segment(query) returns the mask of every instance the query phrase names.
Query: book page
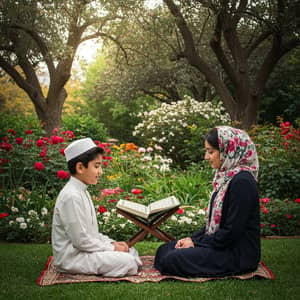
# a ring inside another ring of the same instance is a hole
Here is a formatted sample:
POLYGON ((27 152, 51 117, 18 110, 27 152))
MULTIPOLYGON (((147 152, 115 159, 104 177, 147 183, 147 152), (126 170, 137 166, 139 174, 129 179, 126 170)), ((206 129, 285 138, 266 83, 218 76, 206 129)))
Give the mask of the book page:
POLYGON ((149 205, 150 213, 153 213, 161 211, 175 207, 180 205, 180 203, 178 199, 174 196, 170 196, 161 200, 156 201, 152 203, 149 205))
POLYGON ((137 215, 142 217, 147 218, 149 214, 149 208, 142 204, 133 202, 132 201, 124 200, 120 199, 122 200, 119 200, 116 206, 118 208, 123 210, 137 215))

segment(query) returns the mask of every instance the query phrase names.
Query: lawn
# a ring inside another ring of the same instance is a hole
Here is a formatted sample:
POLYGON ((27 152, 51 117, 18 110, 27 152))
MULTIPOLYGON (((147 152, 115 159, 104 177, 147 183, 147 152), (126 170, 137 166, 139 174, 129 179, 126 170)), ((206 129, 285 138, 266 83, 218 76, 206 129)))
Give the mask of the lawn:
MULTIPOLYGON (((274 273, 275 280, 254 279, 242 281, 233 279, 209 281, 201 284, 175 281, 163 281, 159 283, 149 283, 135 284, 126 282, 66 284, 44 287, 40 287, 35 283, 51 252, 51 246, 47 244, 24 244, 0 243, 0 299, 120 299, 185 299, 207 299, 211 300, 220 299, 265 299, 299 299, 300 291, 300 239, 276 239, 274 240, 262 240, 262 259, 274 273)), ((160 243, 150 242, 140 242, 136 246, 141 255, 153 254, 160 243)))

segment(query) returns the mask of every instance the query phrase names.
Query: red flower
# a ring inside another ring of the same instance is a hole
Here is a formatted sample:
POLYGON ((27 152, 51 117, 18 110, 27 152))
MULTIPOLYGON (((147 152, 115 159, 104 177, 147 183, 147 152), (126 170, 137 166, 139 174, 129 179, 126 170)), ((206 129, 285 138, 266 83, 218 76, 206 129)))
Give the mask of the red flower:
POLYGON ((75 136, 73 132, 69 130, 65 131, 63 131, 62 134, 68 138, 73 139, 75 136))
POLYGON ((13 129, 10 129, 7 131, 13 135, 16 135, 16 131, 13 129))
POLYGON ((277 226, 275 224, 271 224, 270 226, 271 228, 275 228, 277 226))
POLYGON ((296 203, 300 203, 300 198, 298 198, 293 201, 296 203))
POLYGON ((108 166, 108 162, 107 161, 103 161, 102 164, 105 168, 106 167, 108 166))
POLYGON ((69 173, 63 170, 59 170, 58 172, 57 170, 57 177, 61 179, 65 179, 69 178, 69 173))
POLYGON ((180 208, 177 210, 178 215, 179 214, 183 214, 184 213, 184 209, 180 208))
POLYGON ((12 145, 8 143, 4 142, 0 144, 0 149, 2 149, 8 152, 9 151, 12 149, 12 145))
POLYGON ((46 151, 41 151, 43 152, 40 152, 39 156, 41 157, 45 157, 47 153, 46 151))
POLYGON ((9 214, 7 213, 0 213, 0 219, 3 218, 7 217, 9 214))
POLYGON ((98 211, 98 212, 102 213, 107 212, 107 209, 103 206, 99 206, 98 211))
POLYGON ((23 138, 19 137, 18 136, 15 140, 16 143, 20 145, 23 143, 23 138))
POLYGON ((31 130, 25 130, 25 134, 28 134, 26 135, 31 134, 34 132, 31 130))
POLYGON ((52 134, 51 139, 52 144, 56 144, 64 142, 64 139, 62 137, 54 135, 53 136, 52 134))
POLYGON ((131 192, 132 193, 136 195, 141 194, 143 191, 140 189, 132 189, 131 192))
POLYGON ((265 224, 260 224, 260 228, 261 226, 262 228, 265 227, 265 224))
POLYGON ((286 214, 286 217, 289 219, 293 218, 292 217, 292 215, 288 214, 286 214))
POLYGON ((60 150, 60 154, 61 154, 65 156, 64 149, 65 151, 65 148, 61 148, 60 150))
POLYGON ((37 140, 36 143, 37 147, 40 147, 44 145, 46 143, 41 139, 37 140))
POLYGON ((264 207, 262 210, 263 213, 266 214, 270 211, 268 209, 264 207))
POLYGON ((35 162, 34 167, 35 169, 41 171, 39 170, 43 170, 45 166, 44 165, 43 163, 39 162, 35 162))
POLYGON ((3 143, 4 142, 8 142, 8 138, 6 136, 2 138, 3 143))
POLYGON ((106 202, 111 203, 118 201, 115 199, 111 199, 106 202))

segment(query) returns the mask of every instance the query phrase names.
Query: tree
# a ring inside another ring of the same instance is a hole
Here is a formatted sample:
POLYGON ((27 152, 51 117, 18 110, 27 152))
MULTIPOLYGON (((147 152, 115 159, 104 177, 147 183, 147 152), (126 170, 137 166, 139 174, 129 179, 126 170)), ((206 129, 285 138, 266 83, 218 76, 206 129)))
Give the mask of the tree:
POLYGON ((182 0, 175 1, 171 0, 163 0, 172 15, 183 40, 183 50, 177 53, 177 59, 185 57, 191 66, 199 70, 214 87, 233 120, 240 121, 243 127, 248 128, 256 122, 258 109, 265 86, 270 75, 281 58, 287 53, 300 45, 300 5, 298 0, 272 0, 268 1, 246 0, 192 0, 188 1, 182 0), (214 27, 211 33, 210 45, 199 44, 193 33, 193 24, 189 22, 189 12, 196 13, 205 7, 214 20, 214 27), (224 80, 206 58, 204 50, 208 47, 212 50, 217 61, 227 76, 224 80))
POLYGON ((7 0, 0 0, 0 67, 27 93, 34 105, 38 117, 44 125, 44 129, 49 136, 55 127, 61 127, 61 117, 63 105, 67 95, 65 85, 69 80, 76 50, 81 43, 92 38, 108 37, 107 30, 109 22, 116 18, 116 13, 105 10, 104 1, 86 0, 67 0, 63 1, 57 0, 25 0, 21 1, 7 0), (49 79, 49 88, 45 93, 42 89, 42 84, 44 77, 38 76, 38 72, 41 68, 45 68, 49 79))
POLYGON ((182 41, 172 21, 172 18, 165 8, 159 7, 152 9, 145 7, 143 1, 135 1, 132 4, 122 0, 116 0, 115 3, 118 3, 122 12, 122 21, 113 25, 110 30, 118 40, 118 44, 113 42, 105 44, 101 54, 107 57, 106 75, 98 78, 97 85, 97 89, 99 93, 119 98, 124 101, 129 101, 143 94, 150 96, 162 102, 170 103, 182 99, 185 94, 192 95, 195 99, 203 101, 205 98, 203 91, 207 90, 207 84, 202 74, 196 69, 188 64, 185 58, 178 60, 174 59, 176 56, 178 46, 182 41))

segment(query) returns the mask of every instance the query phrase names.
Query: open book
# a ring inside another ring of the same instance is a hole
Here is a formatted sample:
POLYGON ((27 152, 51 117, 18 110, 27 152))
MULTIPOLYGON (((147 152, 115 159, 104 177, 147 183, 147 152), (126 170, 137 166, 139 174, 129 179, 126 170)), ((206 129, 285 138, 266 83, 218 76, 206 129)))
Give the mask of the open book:
POLYGON ((173 208, 178 207, 180 206, 180 202, 175 196, 171 196, 154 202, 148 205, 148 206, 130 201, 121 199, 122 200, 119 200, 116 206, 119 209, 130 213, 143 218, 147 219, 152 215, 156 213, 169 210, 173 208))

